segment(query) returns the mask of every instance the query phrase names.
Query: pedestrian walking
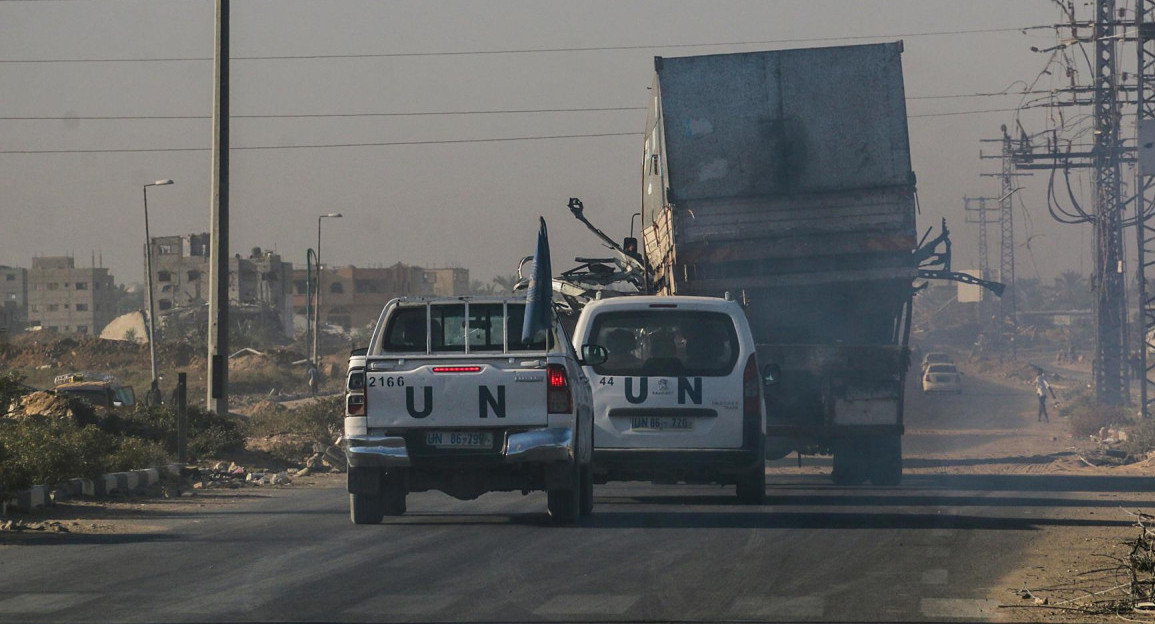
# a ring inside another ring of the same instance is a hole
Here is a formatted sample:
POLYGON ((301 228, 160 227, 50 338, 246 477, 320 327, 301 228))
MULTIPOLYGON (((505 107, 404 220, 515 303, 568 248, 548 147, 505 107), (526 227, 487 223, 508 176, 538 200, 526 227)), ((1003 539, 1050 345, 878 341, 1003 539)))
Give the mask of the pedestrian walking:
POLYGON ((1041 369, 1035 380, 1035 386, 1038 399, 1038 410, 1037 421, 1042 422, 1049 422, 1049 416, 1047 412, 1046 402, 1048 392, 1053 400, 1057 398, 1054 391, 1045 377, 1045 373, 1041 369))
POLYGON ((319 378, 319 369, 311 362, 310 362, 306 371, 308 384, 310 395, 316 397, 319 378))

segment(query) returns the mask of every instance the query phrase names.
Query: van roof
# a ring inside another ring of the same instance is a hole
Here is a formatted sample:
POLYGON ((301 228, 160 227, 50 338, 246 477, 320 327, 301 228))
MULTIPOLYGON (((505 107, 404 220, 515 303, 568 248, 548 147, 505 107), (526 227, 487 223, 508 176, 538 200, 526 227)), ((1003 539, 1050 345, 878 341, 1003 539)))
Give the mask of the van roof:
POLYGON ((520 296, 433 296, 401 297, 393 299, 390 303, 405 304, 420 304, 431 303, 435 304, 444 303, 466 302, 475 303, 526 303, 526 298, 524 294, 520 296))

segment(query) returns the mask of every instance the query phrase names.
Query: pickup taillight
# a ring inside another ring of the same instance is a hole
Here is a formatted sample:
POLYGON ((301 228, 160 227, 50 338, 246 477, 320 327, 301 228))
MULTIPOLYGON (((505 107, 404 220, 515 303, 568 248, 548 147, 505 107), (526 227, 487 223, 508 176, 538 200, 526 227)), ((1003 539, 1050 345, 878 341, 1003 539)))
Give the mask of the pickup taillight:
POLYGON ((547 368, 547 411, 551 414, 572 412, 572 397, 565 368, 562 364, 549 364, 547 368))
POLYGON ((347 416, 362 416, 366 414, 365 375, 363 370, 355 370, 350 373, 347 384, 347 416))

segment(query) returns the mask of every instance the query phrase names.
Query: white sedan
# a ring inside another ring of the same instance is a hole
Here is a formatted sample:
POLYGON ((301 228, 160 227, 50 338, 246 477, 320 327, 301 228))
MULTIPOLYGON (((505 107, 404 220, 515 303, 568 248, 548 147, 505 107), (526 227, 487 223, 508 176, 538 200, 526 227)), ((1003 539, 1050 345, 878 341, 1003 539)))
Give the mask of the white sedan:
POLYGON ((922 375, 922 392, 946 392, 961 393, 961 374, 956 366, 952 364, 930 364, 922 375))

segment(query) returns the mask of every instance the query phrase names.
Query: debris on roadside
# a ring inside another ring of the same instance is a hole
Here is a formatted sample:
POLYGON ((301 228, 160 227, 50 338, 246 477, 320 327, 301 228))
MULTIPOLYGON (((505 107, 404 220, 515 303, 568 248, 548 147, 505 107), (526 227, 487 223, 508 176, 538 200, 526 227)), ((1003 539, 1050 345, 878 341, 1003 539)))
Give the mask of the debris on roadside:
POLYGON ((235 489, 247 486, 279 486, 292 484, 292 479, 287 471, 273 471, 262 469, 249 470, 235 463, 218 462, 209 468, 195 470, 191 476, 192 488, 196 490, 214 489, 235 489))
POLYGON ((72 532, 62 522, 56 521, 28 522, 20 520, 10 519, 0 523, 0 532, 22 532, 29 531, 48 532, 67 533, 72 532))
POLYGON ((1078 612, 1084 615, 1113 615, 1121 617, 1126 614, 1150 616, 1155 613, 1155 516, 1138 511, 1122 510, 1135 519, 1138 536, 1119 545, 1128 549, 1124 556, 1104 553, 1100 555, 1112 563, 1096 569, 1084 571, 1068 570, 1074 577, 1068 582, 1045 588, 1029 589, 1025 587, 1014 592, 1022 601, 1032 600, 1033 604, 1016 603, 1000 605, 1000 608, 1039 608, 1078 612), (1052 595, 1039 596, 1044 590, 1052 595))

